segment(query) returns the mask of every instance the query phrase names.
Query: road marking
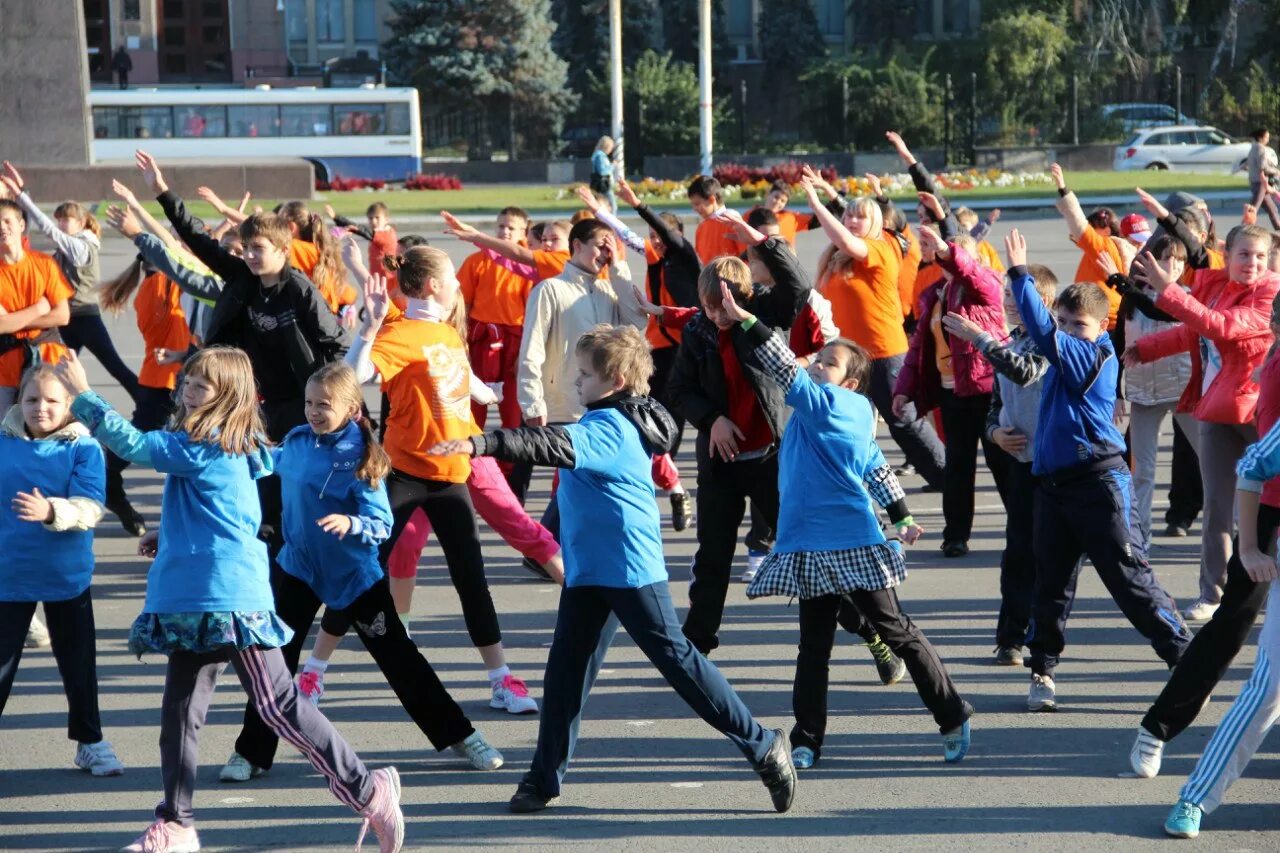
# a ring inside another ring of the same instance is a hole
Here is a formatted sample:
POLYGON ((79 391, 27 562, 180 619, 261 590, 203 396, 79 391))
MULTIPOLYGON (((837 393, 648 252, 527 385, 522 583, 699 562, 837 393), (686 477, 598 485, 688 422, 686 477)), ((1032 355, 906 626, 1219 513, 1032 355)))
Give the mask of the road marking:
POLYGON ((704 783, 698 782, 679 782, 670 784, 672 788, 699 788, 703 787, 704 783))

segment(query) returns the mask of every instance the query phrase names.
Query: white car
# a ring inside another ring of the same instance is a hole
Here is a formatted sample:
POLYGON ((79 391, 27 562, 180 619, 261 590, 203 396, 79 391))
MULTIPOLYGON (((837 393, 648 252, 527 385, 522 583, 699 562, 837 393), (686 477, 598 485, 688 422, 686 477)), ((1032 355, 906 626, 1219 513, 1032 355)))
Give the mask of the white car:
POLYGON ((1242 169, 1250 148, 1250 143, 1233 141, 1227 134, 1213 127, 1184 125, 1140 129, 1127 143, 1115 148, 1114 169, 1120 171, 1139 170, 1146 169, 1230 173, 1242 169))

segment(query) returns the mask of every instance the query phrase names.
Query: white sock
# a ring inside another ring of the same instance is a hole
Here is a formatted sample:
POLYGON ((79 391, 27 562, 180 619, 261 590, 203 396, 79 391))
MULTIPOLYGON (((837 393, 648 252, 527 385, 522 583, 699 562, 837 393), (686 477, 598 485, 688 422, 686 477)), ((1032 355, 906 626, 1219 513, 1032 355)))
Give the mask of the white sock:
POLYGON ((510 674, 510 668, 505 664, 496 669, 488 671, 488 679, 491 684, 502 681, 506 676, 510 674))
POLYGON ((329 661, 316 658, 313 655, 304 666, 304 672, 308 671, 317 673, 323 675, 329 665, 329 661))

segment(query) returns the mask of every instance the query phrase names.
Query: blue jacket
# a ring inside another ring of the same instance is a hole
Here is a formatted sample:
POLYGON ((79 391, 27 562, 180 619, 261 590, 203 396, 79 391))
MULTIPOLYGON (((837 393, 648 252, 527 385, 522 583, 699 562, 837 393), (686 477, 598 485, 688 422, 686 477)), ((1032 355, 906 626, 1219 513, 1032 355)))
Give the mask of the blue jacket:
POLYGON ((103 445, 128 462, 151 467, 165 474, 158 553, 149 570, 144 614, 275 611, 269 580, 267 547, 257 535, 261 522, 261 511, 255 481, 273 473, 270 451, 263 446, 253 455, 228 454, 216 444, 192 442, 186 433, 162 430, 143 433, 132 426, 91 390, 76 397, 71 411, 103 445))
MULTIPOLYGON (((1247 448, 1237 466, 1237 489, 1241 491, 1249 491, 1261 493, 1266 482, 1280 475, 1280 422, 1276 423, 1260 440, 1247 448)), ((1259 542, 1260 546, 1265 548, 1266 544, 1259 542)))
POLYGON ((1043 303, 1026 268, 1020 265, 1009 272, 1013 294, 1027 333, 1048 361, 1037 424, 1032 473, 1040 476, 1109 463, 1120 464, 1124 449, 1123 437, 1113 423, 1118 371, 1118 360, 1109 336, 1105 331, 1094 341, 1079 339, 1058 330, 1056 320, 1043 303))
POLYGON ((378 546, 389 537, 392 520, 385 484, 373 488, 355 475, 366 445, 357 423, 351 422, 334 433, 317 436, 307 424, 291 430, 273 453, 275 468, 282 481, 284 546, 277 560, 285 571, 308 584, 325 605, 339 610, 346 607, 384 576, 378 560, 378 546), (341 539, 320 529, 316 521, 331 514, 348 515, 352 521, 352 530, 341 539))
MULTIPOLYGON (((0 561, 0 601, 47 602, 65 601, 81 594, 90 584, 94 567, 92 527, 61 529, 58 501, 53 525, 20 520, 7 504, 19 492, 31 493, 36 488, 47 498, 88 500, 93 521, 100 517, 105 488, 105 469, 102 448, 75 422, 45 439, 33 440, 26 435, 19 406, 13 406, 6 417, 0 437, 0 501, 0 542, 3 546, 3 557, 0 561)), ((77 514, 75 507, 66 507, 69 515, 77 514)))

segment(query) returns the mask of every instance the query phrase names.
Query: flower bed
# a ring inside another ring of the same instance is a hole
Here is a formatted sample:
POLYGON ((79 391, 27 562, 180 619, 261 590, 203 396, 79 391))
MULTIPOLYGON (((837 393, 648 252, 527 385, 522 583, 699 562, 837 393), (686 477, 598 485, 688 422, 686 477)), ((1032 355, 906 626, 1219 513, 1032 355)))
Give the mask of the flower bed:
MULTIPOLYGON (((346 178, 335 174, 330 181, 316 180, 315 190, 341 192, 368 190, 380 191, 388 188, 388 181, 380 179, 346 178)), ((407 190, 460 190, 464 187, 458 176, 442 174, 417 174, 407 178, 402 187, 407 190)))

